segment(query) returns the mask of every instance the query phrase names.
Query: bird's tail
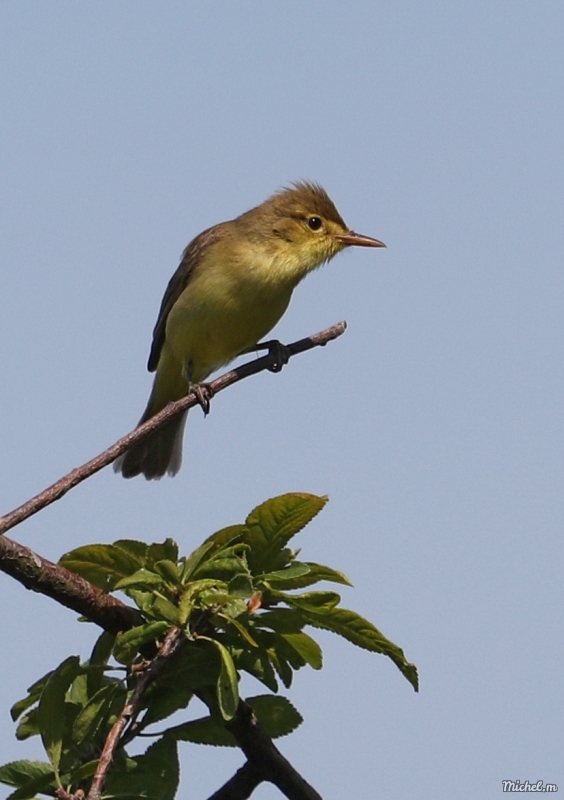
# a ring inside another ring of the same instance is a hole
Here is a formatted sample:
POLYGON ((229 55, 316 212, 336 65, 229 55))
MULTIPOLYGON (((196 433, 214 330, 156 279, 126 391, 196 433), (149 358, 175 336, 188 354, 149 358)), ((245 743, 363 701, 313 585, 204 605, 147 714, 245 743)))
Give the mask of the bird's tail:
MULTIPOLYGON (((143 440, 129 447, 127 451, 114 462, 114 471, 122 474, 126 479, 142 474, 149 480, 162 478, 166 473, 172 476, 180 470, 182 459, 182 444, 187 412, 177 416, 143 440)), ((159 363, 160 368, 157 373, 147 407, 138 424, 140 425, 152 417, 169 403, 186 395, 188 386, 179 369, 166 368, 164 364, 159 363)))

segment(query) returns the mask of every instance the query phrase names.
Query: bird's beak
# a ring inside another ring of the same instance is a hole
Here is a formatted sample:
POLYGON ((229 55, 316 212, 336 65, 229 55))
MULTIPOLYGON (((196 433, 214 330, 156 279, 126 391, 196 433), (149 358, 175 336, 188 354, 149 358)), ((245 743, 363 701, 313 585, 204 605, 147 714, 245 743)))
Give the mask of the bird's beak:
POLYGON ((332 235, 334 239, 345 246, 381 247, 387 247, 384 243, 374 238, 357 233, 353 231, 349 231, 343 234, 336 233, 332 235))

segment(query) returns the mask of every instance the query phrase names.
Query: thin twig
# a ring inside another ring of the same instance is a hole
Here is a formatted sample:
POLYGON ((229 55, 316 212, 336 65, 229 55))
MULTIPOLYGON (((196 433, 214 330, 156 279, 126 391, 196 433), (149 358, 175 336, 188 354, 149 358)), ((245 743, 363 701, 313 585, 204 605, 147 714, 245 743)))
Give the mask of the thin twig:
MULTIPOLYGON (((160 412, 97 456, 69 473, 47 488, 20 506, 0 518, 0 536, 9 530, 60 498, 77 485, 111 463, 133 444, 143 439, 176 415, 198 404, 198 399, 193 392, 179 400, 169 404, 160 412)), ((215 394, 245 378, 265 370, 271 370, 277 363, 275 353, 254 360, 224 374, 210 384, 211 392, 215 394)), ((346 322, 341 322, 316 334, 288 345, 287 350, 290 357, 319 346, 323 346, 344 333, 346 326, 346 322)))
POLYGON ((174 654, 183 641, 183 632, 177 628, 170 628, 157 655, 143 672, 139 675, 135 689, 129 702, 125 705, 107 737, 86 800, 99 800, 118 744, 127 724, 137 713, 144 693, 149 685, 163 669, 167 662, 174 654))

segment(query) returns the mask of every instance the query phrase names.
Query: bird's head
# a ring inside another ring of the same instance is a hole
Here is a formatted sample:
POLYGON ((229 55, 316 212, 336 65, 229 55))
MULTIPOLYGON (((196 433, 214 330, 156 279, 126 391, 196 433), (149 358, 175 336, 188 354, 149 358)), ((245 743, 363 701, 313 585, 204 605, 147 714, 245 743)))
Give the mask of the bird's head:
POLYGON ((355 232, 348 228, 331 199, 322 187, 313 182, 297 182, 290 187, 277 192, 262 204, 238 218, 248 223, 248 230, 256 234, 256 244, 260 240, 296 271, 301 277, 330 259, 348 246, 386 247, 381 241, 355 232))

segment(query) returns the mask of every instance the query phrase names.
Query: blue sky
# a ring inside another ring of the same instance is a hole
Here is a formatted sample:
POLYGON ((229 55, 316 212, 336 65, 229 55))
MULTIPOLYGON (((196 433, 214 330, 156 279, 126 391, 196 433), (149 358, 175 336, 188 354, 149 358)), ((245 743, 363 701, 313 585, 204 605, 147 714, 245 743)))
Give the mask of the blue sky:
MULTIPOLYGON (((325 669, 299 672, 289 695, 307 720, 280 748, 324 797, 467 798, 500 796, 504 778, 563 783, 562 748, 563 292, 562 255, 564 12, 561 2, 380 2, 112 3, 6 2, 0 17, 1 106, 0 325, 0 500, 6 512, 130 431, 144 408, 152 380, 144 367, 161 296, 186 243, 204 227, 237 215, 292 180, 308 178, 324 184, 349 226, 387 242, 387 251, 349 250, 302 283, 275 334, 289 342, 346 318, 349 328, 339 342, 295 359, 280 375, 262 374, 217 397, 209 418, 192 411, 186 428, 184 469, 173 481, 124 481, 107 469, 13 532, 13 537, 52 559, 81 544, 127 537, 155 541, 172 535, 188 553, 216 528, 239 521, 265 498, 291 490, 328 494, 331 503, 301 536, 304 557, 345 570, 356 588, 343 591, 343 603, 374 621, 420 668, 421 690, 417 696, 390 662, 323 635, 325 669)), ((16 744, 7 711, 32 681, 72 653, 88 654, 95 633, 65 610, 5 578, 0 726, 0 760, 41 756, 37 743, 16 744)), ((243 762, 240 753, 185 746, 182 795, 206 798, 243 762)), ((264 785, 254 795, 269 800, 279 793, 264 785)))

